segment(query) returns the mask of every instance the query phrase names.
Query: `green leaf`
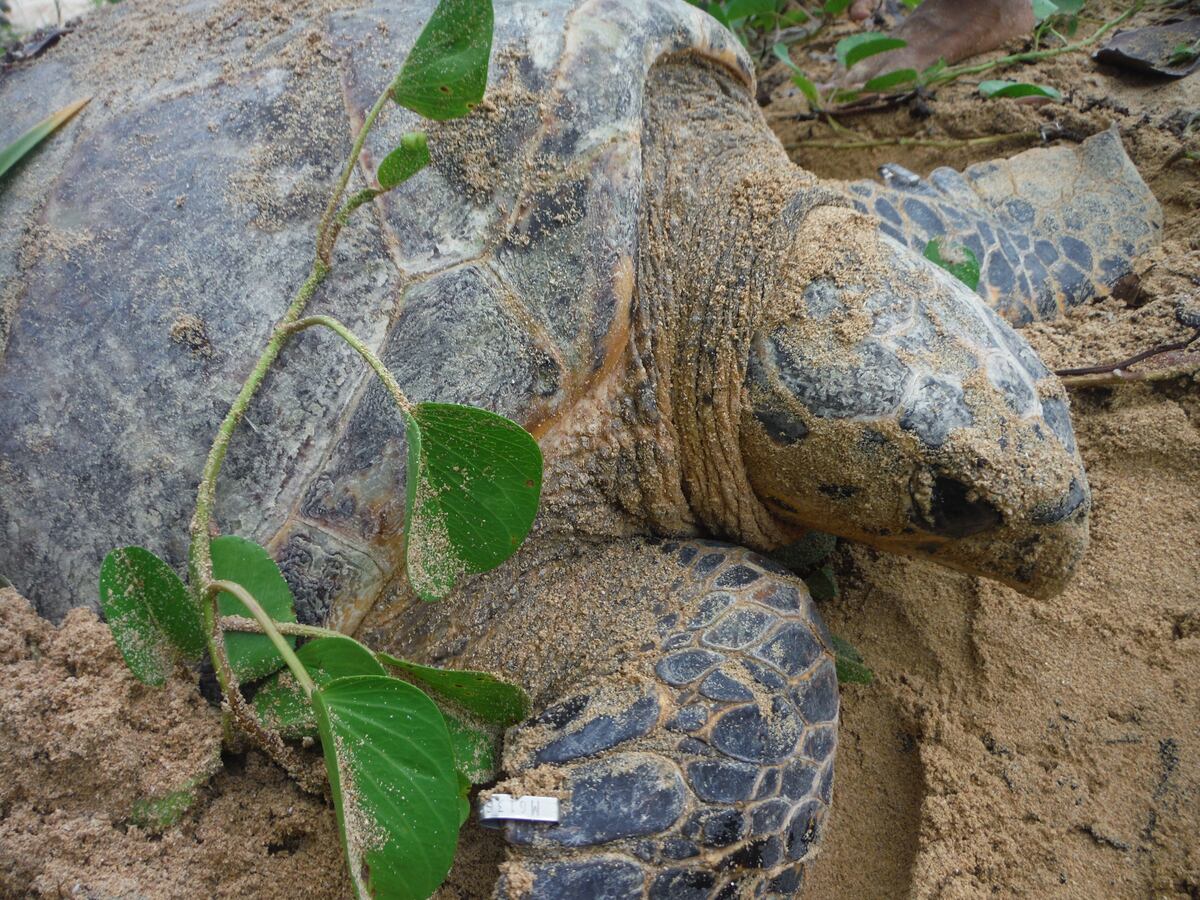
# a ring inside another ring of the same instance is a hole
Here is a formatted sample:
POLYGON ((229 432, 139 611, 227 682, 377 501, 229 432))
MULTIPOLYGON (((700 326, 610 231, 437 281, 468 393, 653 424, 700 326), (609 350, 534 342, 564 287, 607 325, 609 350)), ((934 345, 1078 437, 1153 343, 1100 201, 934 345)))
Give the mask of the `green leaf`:
POLYGON ((446 723, 453 749, 456 769, 460 776, 467 780, 468 784, 482 784, 495 779, 496 771, 494 736, 472 725, 465 719, 441 707, 440 708, 446 723))
POLYGON ((735 22, 748 17, 776 12, 776 0, 728 0, 723 9, 728 19, 735 22))
POLYGON ((1003 97, 1012 98, 1030 96, 1039 96, 1057 100, 1062 100, 1061 93, 1052 87, 1001 80, 989 80, 980 83, 978 87, 982 95, 989 98, 1003 97))
POLYGON ((1035 21, 1039 22, 1057 15, 1069 15, 1077 13, 1082 10, 1085 0, 1033 0, 1032 5, 1035 21))
POLYGON ((447 595, 461 576, 494 569, 519 549, 536 515, 542 479, 542 456, 534 438, 515 422, 478 408, 449 404, 421 403, 406 418, 409 453, 406 522, 406 559, 409 582, 424 600, 435 600, 447 595))
POLYGON ((133 803, 129 820, 132 825, 153 832, 160 832, 178 823, 186 811, 193 806, 198 798, 198 788, 208 782, 222 767, 222 761, 219 753, 215 753, 201 769, 178 788, 161 795, 141 798, 133 803))
POLYGON ((429 119, 444 120, 465 116, 482 100, 486 86, 493 31, 493 12, 491 0, 440 0, 432 15, 405 61, 393 93, 395 102, 429 119))
POLYGON ((820 108, 819 96, 816 86, 793 61, 786 45, 782 43, 776 43, 772 48, 774 55, 784 63, 791 71, 791 80, 804 95, 813 109, 820 108))
POLYGON ((929 242, 924 252, 925 257, 948 271, 972 290, 976 290, 980 277, 980 267, 978 259, 970 248, 962 245, 949 245, 943 249, 938 238, 934 237, 929 242))
POLYGON ((417 131, 404 134, 401 139, 400 145, 385 158, 378 168, 377 179, 381 188, 387 191, 406 180, 428 165, 431 161, 426 133, 417 131))
POLYGON ((199 658, 207 647, 199 611, 193 604, 183 583, 167 563, 143 548, 131 546, 114 550, 107 555, 101 566, 99 584, 99 601, 115 642, 130 670, 142 682, 155 686, 163 684, 171 672, 177 658, 199 658))
POLYGON ((835 54, 838 60, 848 69, 858 62, 874 55, 907 46, 906 41, 880 33, 869 32, 857 34, 844 38, 838 42, 835 48, 835 54))
MULTIPOLYGON (((288 738, 297 738, 316 734, 317 728, 310 702, 290 672, 285 670, 273 674, 255 694, 253 701, 259 717, 265 725, 288 738)), ((335 678, 357 675, 387 675, 386 671, 371 651, 354 639, 343 636, 316 638, 302 645, 295 653, 315 683, 319 685, 327 683, 335 678)))
POLYGON ((409 677, 482 719, 506 728, 523 720, 529 715, 530 706, 528 697, 523 689, 486 673, 476 671, 444 669, 422 665, 377 651, 376 656, 385 665, 401 670, 409 677))
POLYGON ((914 82, 919 78, 917 71, 910 68, 905 68, 882 74, 866 82, 862 88, 866 91, 884 91, 902 84, 914 82))
POLYGON ((837 598, 839 591, 836 576, 831 567, 826 565, 805 576, 804 580, 814 601, 819 602, 824 602, 837 598))
MULTIPOLYGON (((237 583, 247 590, 274 621, 295 622, 296 618, 292 593, 274 561, 266 550, 253 542, 234 535, 224 535, 214 539, 211 544, 213 578, 237 583)), ((266 676, 279 669, 284 663, 266 635, 228 632, 225 637, 226 652, 237 679, 242 683, 266 676)), ((230 593, 222 592, 217 599, 221 615, 250 617, 250 611, 230 593)), ((285 636, 290 645, 294 647, 297 639, 285 636)))
POLYGON ((823 7, 824 13, 829 16, 835 16, 841 14, 849 7, 852 0, 826 0, 823 7))
POLYGON ((441 884, 453 860, 461 814, 461 801, 451 742, 442 713, 418 688, 394 678, 370 675, 336 679, 316 689, 313 700, 342 842, 356 896, 409 900, 425 900, 441 884))
POLYGON ((831 635, 835 654, 835 664, 839 683, 871 684, 874 679, 873 671, 866 666, 860 653, 851 644, 835 635, 831 635))
POLYGON ((10 144, 0 151, 0 177, 47 137, 73 117, 90 102, 90 96, 73 103, 54 113, 36 124, 10 144))
POLYGON ((806 575, 824 563, 836 548, 837 536, 816 530, 809 530, 796 541, 778 548, 769 554, 771 558, 800 576, 806 575))

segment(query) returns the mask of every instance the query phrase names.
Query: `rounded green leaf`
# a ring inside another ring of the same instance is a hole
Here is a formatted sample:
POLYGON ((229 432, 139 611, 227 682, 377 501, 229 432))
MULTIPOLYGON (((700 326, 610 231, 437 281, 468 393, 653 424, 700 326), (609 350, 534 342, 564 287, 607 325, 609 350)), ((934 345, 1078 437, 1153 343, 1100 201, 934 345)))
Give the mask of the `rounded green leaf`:
MULTIPOLYGON (((211 544, 213 578, 237 583, 247 590, 273 620, 283 622, 295 622, 296 618, 292 593, 274 561, 266 550, 253 542, 234 535, 224 535, 214 539, 211 544)), ((269 639, 264 635, 230 632, 225 635, 225 645, 230 663, 239 681, 250 681, 266 676, 282 667, 283 661, 269 639)), ((223 591, 217 599, 221 615, 250 617, 250 612, 237 598, 223 591)), ((294 647, 297 639, 285 636, 286 640, 294 647)))
POLYGON ((440 710, 417 687, 393 678, 367 675, 336 679, 316 689, 313 701, 344 850, 357 897, 394 898, 398 900, 424 900, 439 886, 452 864, 460 821, 460 793, 450 736, 440 710))
POLYGON ((444 120, 464 116, 482 100, 486 86, 493 31, 493 12, 491 0, 440 0, 405 61, 393 93, 395 102, 429 119, 444 120))
POLYGON ((874 679, 873 670, 866 666, 860 653, 848 642, 833 634, 832 640, 835 657, 835 664, 837 676, 839 683, 871 684, 874 679))
MULTIPOLYGON (((259 717, 266 726, 289 738, 297 738, 316 734, 317 729, 310 702, 303 690, 289 671, 283 670, 272 675, 255 694, 253 701, 259 717)), ((297 650, 296 655, 316 684, 324 684, 336 678, 357 675, 387 675, 386 671, 371 651, 354 639, 344 636, 330 636, 314 639, 304 644, 297 650)))
POLYGON ((848 69, 858 62, 874 55, 907 46, 906 41, 880 33, 870 32, 852 35, 839 41, 835 48, 835 54, 838 60, 848 69))
POLYGON ((512 555, 527 535, 537 511, 542 477, 542 456, 532 435, 511 420, 477 408, 451 404, 421 403, 406 418, 409 455, 407 474, 406 557, 408 579, 422 599, 435 600, 447 595, 461 576, 493 569, 512 555))
POLYGON ((381 189, 388 190, 403 182, 428 165, 431 161, 426 134, 422 132, 410 132, 403 135, 399 146, 386 157, 378 168, 377 179, 381 189))
POLYGON ((447 710, 440 706, 449 733, 454 755, 456 769, 459 775, 471 784, 483 784, 493 780, 496 776, 495 747, 495 736, 471 724, 467 719, 447 710))
POLYGON ((980 267, 978 259, 970 248, 960 245, 952 245, 942 248, 938 238, 933 238, 928 243, 924 253, 925 257, 948 271, 972 290, 976 289, 980 276, 980 267))
POLYGON ((915 82, 919 76, 915 69, 905 68, 882 74, 866 82, 862 88, 867 91, 883 91, 904 84, 915 82))
POLYGON ((206 644, 199 612, 193 604, 183 583, 167 563, 143 548, 132 546, 114 550, 107 555, 101 566, 99 590, 100 604, 116 644, 129 668, 138 679, 151 686, 164 684, 178 657, 197 658, 203 654, 206 644))
POLYGON ((506 728, 526 718, 530 709, 528 696, 523 689, 484 672, 443 669, 419 664, 380 652, 375 655, 383 664, 399 669, 411 678, 483 720, 506 728))
POLYGON ((986 97, 993 98, 1015 98, 1029 96, 1039 96, 1061 101, 1061 93, 1053 87, 1001 80, 988 80, 980 83, 978 87, 981 94, 986 97))

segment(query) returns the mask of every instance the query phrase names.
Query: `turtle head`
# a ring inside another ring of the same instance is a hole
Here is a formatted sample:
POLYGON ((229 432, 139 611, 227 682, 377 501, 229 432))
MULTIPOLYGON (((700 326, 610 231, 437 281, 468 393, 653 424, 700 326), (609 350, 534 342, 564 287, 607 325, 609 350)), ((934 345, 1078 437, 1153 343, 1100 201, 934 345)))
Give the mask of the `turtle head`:
POLYGON ((771 311, 751 338, 742 411, 741 446, 749 480, 760 501, 785 526, 818 529, 1000 580, 1034 597, 1059 591, 1087 546, 1090 494, 1071 428, 1064 390, 1023 339, 950 274, 876 231, 873 223, 846 210, 822 208, 809 215, 796 243, 796 269, 780 278, 771 311))

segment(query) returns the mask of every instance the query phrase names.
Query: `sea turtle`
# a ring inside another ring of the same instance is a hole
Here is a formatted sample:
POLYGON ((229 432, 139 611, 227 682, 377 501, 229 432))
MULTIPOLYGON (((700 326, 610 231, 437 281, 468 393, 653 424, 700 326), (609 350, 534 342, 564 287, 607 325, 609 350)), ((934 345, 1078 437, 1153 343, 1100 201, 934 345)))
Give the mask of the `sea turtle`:
MULTIPOLYGON (((1015 320, 1052 313, 1116 278, 1157 238, 1158 210, 1113 135, 923 180, 893 167, 887 184, 825 185, 790 163, 756 106, 752 67, 733 34, 683 0, 499 0, 488 98, 470 118, 431 129, 434 165, 352 222, 314 308, 342 318, 381 354, 411 399, 475 403, 517 419, 539 438, 547 463, 542 511, 528 544, 499 570, 467 580, 441 605, 417 604, 402 575, 404 433, 391 401, 357 357, 323 335, 304 333, 289 345, 234 440, 218 495, 220 529, 262 541, 276 556, 308 621, 328 620, 419 659, 484 667, 525 684, 539 711, 506 742, 508 789, 564 798, 560 824, 512 823, 498 892, 544 898, 762 896, 797 891, 830 802, 838 702, 830 639, 802 583, 760 554, 815 528, 996 578, 1039 597, 1061 587, 1086 547, 1089 493, 1061 385, 988 303, 1015 320), (984 265, 983 299, 913 250, 941 231, 972 246, 984 265)), ((110 547, 137 542, 181 564, 193 491, 215 426, 308 264, 316 219, 352 132, 431 12, 431 0, 375 0, 364 5, 199 1, 172 8, 129 0, 0 80, 0 145, 67 100, 95 92, 91 107, 10 178, 0 197, 0 569, 50 618, 95 600, 98 563, 110 547)), ((360 179, 416 120, 394 109, 369 140, 360 179)))

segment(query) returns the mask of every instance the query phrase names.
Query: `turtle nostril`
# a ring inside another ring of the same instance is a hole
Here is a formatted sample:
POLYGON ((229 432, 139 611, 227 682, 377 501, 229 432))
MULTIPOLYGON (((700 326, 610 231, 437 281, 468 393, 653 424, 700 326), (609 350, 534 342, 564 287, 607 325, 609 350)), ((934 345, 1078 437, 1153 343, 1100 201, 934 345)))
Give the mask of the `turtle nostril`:
POLYGON ((917 524, 925 530, 945 537, 958 538, 966 537, 999 525, 1001 518, 1000 511, 987 500, 970 498, 971 488, 958 480, 944 476, 936 476, 930 494, 927 514, 920 503, 915 504, 917 524))
POLYGON ((1051 525, 1062 521, 1070 517, 1088 502, 1088 491, 1077 478, 1073 478, 1066 494, 1056 503, 1043 505, 1034 511, 1032 518, 1033 524, 1044 525, 1051 525))

